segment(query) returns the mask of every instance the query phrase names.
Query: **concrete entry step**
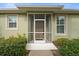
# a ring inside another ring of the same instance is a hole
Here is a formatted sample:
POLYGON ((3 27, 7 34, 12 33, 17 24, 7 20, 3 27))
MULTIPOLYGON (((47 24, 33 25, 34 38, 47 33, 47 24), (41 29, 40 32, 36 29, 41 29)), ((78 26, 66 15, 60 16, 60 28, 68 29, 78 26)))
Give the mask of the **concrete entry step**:
POLYGON ((26 47, 27 50, 57 50, 57 47, 52 43, 28 43, 26 47))
POLYGON ((53 54, 51 50, 31 50, 29 54, 29 56, 53 56, 53 54))

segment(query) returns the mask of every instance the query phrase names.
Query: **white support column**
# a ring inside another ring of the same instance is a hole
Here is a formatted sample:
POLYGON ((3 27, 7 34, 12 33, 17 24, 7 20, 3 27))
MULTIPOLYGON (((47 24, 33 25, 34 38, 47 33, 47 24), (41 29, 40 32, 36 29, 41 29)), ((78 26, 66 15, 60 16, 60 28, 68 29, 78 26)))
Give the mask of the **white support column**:
POLYGON ((46 43, 46 13, 45 15, 44 26, 44 37, 46 43))
POLYGON ((50 17, 48 20, 48 25, 49 23, 48 29, 49 27, 48 32, 48 36, 49 34, 48 38, 50 42, 51 41, 51 37, 50 39, 51 35, 50 31, 51 33, 50 28, 51 24, 50 26, 51 22, 51 14, 50 17))
POLYGON ((53 14, 51 14, 51 42, 53 38, 54 40, 53 36, 54 30, 53 32, 54 25, 53 14))
MULTIPOLYGON (((27 30, 27 44, 28 42, 28 37, 29 33, 28 29, 27 30)), ((27 16, 27 27, 28 27, 28 12, 26 16, 27 16)))
POLYGON ((34 43, 35 41, 35 14, 33 14, 34 20, 34 43))

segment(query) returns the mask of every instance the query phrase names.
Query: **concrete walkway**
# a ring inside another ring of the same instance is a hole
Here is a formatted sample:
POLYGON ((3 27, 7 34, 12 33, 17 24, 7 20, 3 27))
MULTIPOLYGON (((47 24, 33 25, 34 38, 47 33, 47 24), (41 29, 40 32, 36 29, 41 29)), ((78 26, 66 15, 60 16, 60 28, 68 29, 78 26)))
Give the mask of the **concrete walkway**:
POLYGON ((53 56, 53 54, 51 50, 31 50, 29 54, 29 56, 53 56))

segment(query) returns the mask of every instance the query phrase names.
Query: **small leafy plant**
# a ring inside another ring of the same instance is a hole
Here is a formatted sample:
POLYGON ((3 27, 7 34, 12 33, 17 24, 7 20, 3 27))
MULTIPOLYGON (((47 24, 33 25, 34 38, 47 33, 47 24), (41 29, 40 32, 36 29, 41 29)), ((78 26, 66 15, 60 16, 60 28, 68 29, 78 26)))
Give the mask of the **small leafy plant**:
POLYGON ((65 44, 67 44, 65 43, 71 41, 67 38, 58 38, 58 39, 53 42, 58 46, 63 46, 65 44))

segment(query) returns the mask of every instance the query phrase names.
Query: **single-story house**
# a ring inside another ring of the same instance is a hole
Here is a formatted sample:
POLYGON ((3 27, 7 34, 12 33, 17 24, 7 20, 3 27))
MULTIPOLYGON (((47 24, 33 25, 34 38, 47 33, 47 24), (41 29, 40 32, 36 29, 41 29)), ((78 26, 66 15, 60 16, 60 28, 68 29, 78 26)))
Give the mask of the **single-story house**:
POLYGON ((17 8, 16 8, 0 9, 0 36, 4 36, 2 37, 8 38, 8 37, 13 35, 16 36, 18 32, 20 34, 25 34, 27 37, 27 42, 28 40, 27 46, 28 44, 27 49, 30 50, 34 50, 39 49, 37 50, 41 49, 43 50, 44 49, 49 49, 49 50, 53 49, 57 49, 52 42, 53 41, 57 39, 58 38, 78 38, 79 36, 79 10, 68 9, 64 9, 64 6, 60 5, 59 6, 57 5, 52 6, 48 5, 25 5, 21 4, 23 5, 16 5, 17 8))

